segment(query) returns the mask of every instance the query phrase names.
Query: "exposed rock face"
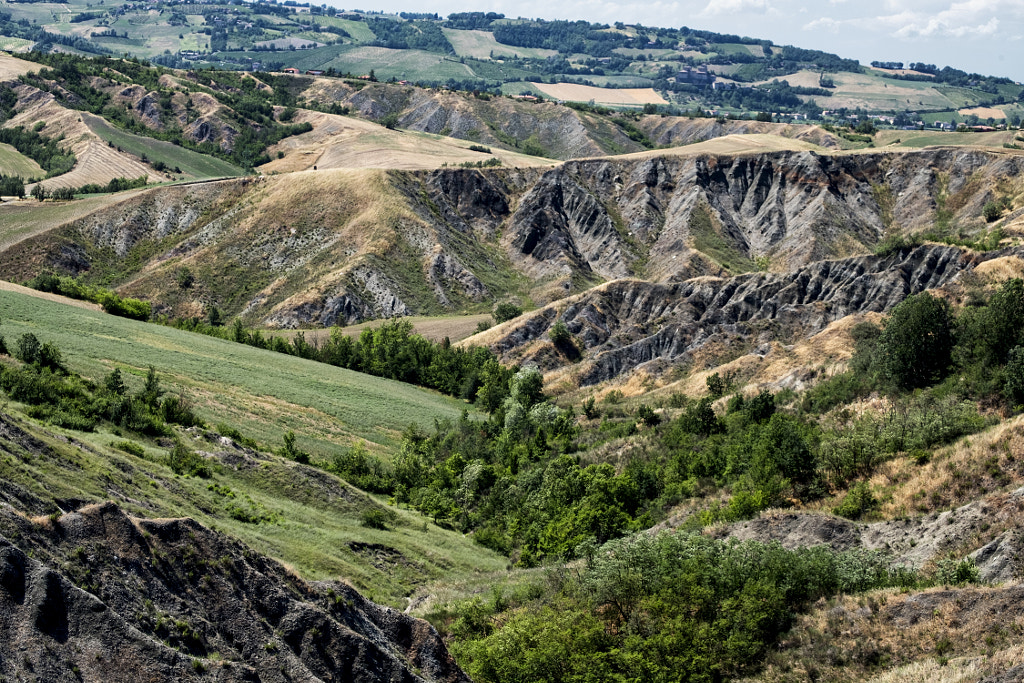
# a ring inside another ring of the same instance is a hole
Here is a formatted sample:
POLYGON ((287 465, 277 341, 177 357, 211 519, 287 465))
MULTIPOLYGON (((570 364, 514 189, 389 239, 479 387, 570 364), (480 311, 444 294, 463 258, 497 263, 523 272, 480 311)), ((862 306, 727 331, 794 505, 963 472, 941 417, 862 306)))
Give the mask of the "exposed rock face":
POLYGON ((758 337, 758 341, 814 334, 833 321, 855 313, 886 312, 909 295, 943 285, 978 263, 978 258, 953 247, 923 246, 884 257, 866 256, 850 259, 817 262, 786 274, 757 273, 728 278, 698 278, 675 284, 656 284, 635 280, 618 280, 550 306, 508 327, 492 348, 507 357, 523 360, 523 350, 533 341, 544 338, 556 322, 563 321, 587 350, 587 359, 577 373, 582 386, 613 378, 652 361, 683 362, 713 338, 738 334, 758 337))
MULTIPOLYGON (((1021 502, 1024 498, 1024 488, 1006 494, 996 494, 951 510, 920 517, 865 524, 823 514, 801 513, 774 514, 749 521, 735 523, 725 532, 727 536, 743 540, 777 541, 787 548, 827 545, 839 551, 861 548, 883 551, 891 556, 892 564, 918 568, 978 538, 978 527, 986 528, 992 520, 1014 520, 1019 518, 1021 502)), ((1024 564, 1018 551, 1021 539, 1019 529, 1014 528, 1001 534, 969 555, 977 564, 981 581, 997 583, 1017 582, 1024 577, 1024 564)))
POLYGON ((2 527, 17 532, 17 545, 0 535, 0 674, 9 679, 120 681, 212 680, 227 681, 437 681, 468 683, 429 624, 373 603, 342 583, 306 583, 275 563, 189 519, 145 520, 131 518, 112 503, 89 506, 71 514, 32 521, 0 509, 2 527))
MULTIPOLYGON (((438 313, 514 294, 544 304, 612 279, 639 278, 653 284, 649 296, 714 309, 732 296, 699 276, 723 276, 767 267, 775 273, 794 271, 792 287, 773 276, 744 276, 728 285, 738 295, 781 306, 779 315, 748 315, 735 300, 717 322, 727 324, 786 316, 786 306, 828 303, 832 308, 809 317, 809 329, 845 310, 867 308, 828 291, 856 276, 830 265, 798 270, 818 261, 866 254, 887 234, 906 234, 932 227, 939 205, 963 230, 982 230, 981 210, 1000 181, 1018 176, 1024 168, 1023 157, 963 149, 935 149, 912 152, 833 156, 797 151, 746 155, 671 155, 634 159, 570 161, 554 169, 444 169, 420 172, 341 171, 154 189, 80 219, 56 231, 23 241, 15 249, 27 257, 0 262, 0 278, 31 279, 40 263, 71 273, 123 271, 125 259, 137 258, 141 266, 122 291, 159 300, 172 310, 179 298, 172 270, 185 261, 207 270, 189 294, 232 314, 241 312, 263 323, 285 326, 358 322, 366 318, 438 313), (380 192, 356 192, 350 179, 356 172, 380 192)), ((851 268, 879 274, 890 266, 923 270, 906 278, 906 292, 888 295, 882 311, 910 292, 938 285, 947 263, 939 256, 921 264, 849 262, 851 268), (939 269, 934 279, 919 282, 930 269, 939 269)), ((655 333, 640 331, 629 340, 619 334, 628 325, 610 320, 632 310, 606 301, 599 307, 609 321, 579 322, 574 331, 585 335, 590 349, 617 335, 622 347, 655 333)), ((689 332, 666 327, 658 321, 657 351, 619 362, 624 367, 684 352, 689 332)), ((631 306, 641 303, 643 286, 618 284, 606 290, 631 306)), ((876 296, 885 287, 860 294, 876 296)), ((611 374, 600 370, 591 381, 611 374)), ((653 327, 661 314, 646 319, 653 327)))

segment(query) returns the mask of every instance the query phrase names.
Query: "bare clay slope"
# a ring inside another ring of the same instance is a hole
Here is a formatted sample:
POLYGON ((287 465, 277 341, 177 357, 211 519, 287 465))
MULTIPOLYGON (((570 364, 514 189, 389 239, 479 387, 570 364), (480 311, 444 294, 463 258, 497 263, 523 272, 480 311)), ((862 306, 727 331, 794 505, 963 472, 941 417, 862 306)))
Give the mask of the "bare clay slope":
POLYGON ((154 189, 19 244, 0 264, 0 277, 21 281, 48 267, 118 282, 124 292, 157 301, 172 315, 195 315, 211 304, 260 322, 287 327, 357 322, 368 318, 489 309, 494 300, 516 294, 541 305, 610 280, 634 277, 661 284, 753 271, 759 266, 782 273, 817 261, 867 254, 886 234, 911 233, 933 226, 941 202, 951 222, 969 233, 983 230, 982 206, 1013 185, 1024 165, 1024 157, 967 149, 936 149, 912 152, 829 155, 795 151, 736 155, 673 155, 636 159, 569 161, 554 169, 444 169, 429 171, 322 170, 183 188, 154 189), (174 275, 184 266, 197 273, 196 286, 181 290, 174 275))
POLYGON ((467 682, 431 625, 371 602, 341 583, 309 583, 286 571, 282 566, 189 519, 144 520, 130 517, 113 503, 103 503, 60 516, 27 519, 5 507, 0 513, 0 673, 8 679, 133 681, 190 680, 245 681, 329 680, 414 682, 419 681, 467 682))
POLYGON ((567 362, 563 356, 551 353, 547 339, 551 328, 561 320, 584 348, 585 360, 573 371, 579 385, 589 385, 621 376, 641 366, 656 374, 674 364, 687 362, 708 345, 739 339, 743 343, 793 340, 812 335, 834 321, 855 313, 886 312, 912 293, 943 286, 982 260, 957 248, 926 245, 885 257, 865 256, 834 261, 815 262, 788 273, 743 275, 731 278, 696 278, 679 283, 655 284, 637 280, 617 280, 517 319, 469 341, 486 343, 510 360, 530 362, 550 370, 567 362))

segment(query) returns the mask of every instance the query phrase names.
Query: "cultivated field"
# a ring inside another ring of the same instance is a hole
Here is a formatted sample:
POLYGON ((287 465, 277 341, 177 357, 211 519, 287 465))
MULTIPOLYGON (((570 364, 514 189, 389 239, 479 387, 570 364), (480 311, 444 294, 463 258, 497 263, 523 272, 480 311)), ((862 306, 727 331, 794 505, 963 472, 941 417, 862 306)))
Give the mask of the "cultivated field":
POLYGON ((184 388, 214 431, 214 417, 260 443, 259 455, 193 429, 177 435, 188 448, 206 454, 212 470, 210 478, 178 476, 167 466, 168 441, 158 441, 102 425, 94 432, 70 431, 50 426, 40 428, 21 417, 17 405, 5 403, 2 411, 54 451, 37 458, 0 458, 0 479, 50 500, 60 497, 88 501, 113 499, 132 514, 147 517, 191 517, 283 562, 307 579, 343 579, 378 601, 404 609, 408 593, 427 582, 500 571, 508 561, 459 533, 440 529, 420 514, 392 507, 388 530, 369 528, 362 523, 365 510, 387 506, 323 471, 271 455, 285 430, 294 429, 299 447, 311 452, 316 463, 330 454, 304 428, 314 421, 318 431, 354 431, 352 421, 364 422, 381 434, 416 418, 428 429, 433 418, 457 416, 458 403, 403 385, 287 357, 145 323, 136 323, 31 296, 6 292, 0 285, 0 330, 11 342, 29 330, 45 341, 57 342, 69 367, 97 379, 115 365, 121 369, 132 392, 140 389, 147 364, 154 364, 163 387, 175 393, 184 388), (389 548, 389 560, 382 565, 375 553, 359 552, 368 544, 389 548), (128 440, 143 452, 138 456, 115 446, 128 440), (215 401, 221 401, 218 415, 208 410, 215 401), (330 414, 321 408, 330 404, 336 407, 330 414), (269 381, 257 382, 260 373, 269 381))
MULTIPOLYGON (((385 80, 393 77, 400 80, 442 81, 451 78, 462 80, 476 76, 471 68, 450 57, 419 50, 396 50, 382 47, 338 45, 318 49, 290 52, 286 55, 291 65, 301 70, 333 68, 342 73, 367 74, 372 68, 378 79, 385 80)), ((252 52, 254 58, 266 57, 266 53, 252 52)))
POLYGON ((77 200, 56 202, 48 201, 42 204, 30 197, 20 201, 6 202, 0 204, 0 252, 25 239, 44 232, 86 215, 109 204, 132 196, 146 190, 138 189, 114 195, 89 195, 77 200))
POLYGON ((295 122, 310 122, 314 127, 313 131, 297 136, 286 138, 269 150, 273 161, 260 167, 263 173, 278 173, 309 170, 315 166, 318 170, 331 169, 380 168, 411 170, 438 168, 446 164, 450 166, 466 162, 479 162, 494 158, 500 159, 503 166, 525 166, 552 165, 552 161, 492 147, 493 155, 469 150, 471 142, 442 136, 403 130, 391 130, 371 122, 354 118, 303 110, 296 115, 295 122), (284 158, 275 158, 278 152, 284 152, 284 158))
POLYGON ((932 146, 976 146, 1002 148, 1004 143, 1012 142, 1014 131, 1001 131, 985 133, 968 133, 925 131, 907 131, 885 130, 880 132, 876 135, 875 142, 876 146, 886 146, 896 144, 902 147, 917 148, 932 146))
POLYGON ((648 103, 659 105, 669 104, 660 95, 651 88, 615 89, 610 89, 574 84, 555 84, 529 83, 532 88, 553 99, 581 102, 587 102, 592 101, 596 104, 605 105, 618 105, 641 106, 648 103))
POLYGON ((972 108, 966 108, 958 110, 958 114, 965 116, 975 115, 982 119, 986 119, 990 118, 997 119, 1006 119, 1007 115, 1004 109, 992 107, 976 107, 972 108))
MULTIPOLYGON (((115 128, 101 118, 87 113, 82 113, 83 120, 91 132, 100 139, 139 157, 145 155, 152 161, 162 161, 171 169, 180 168, 182 175, 193 178, 204 178, 243 175, 243 170, 230 163, 214 157, 194 152, 171 143, 133 134, 115 128)), ((123 173, 127 177, 133 177, 123 173)))
POLYGON ((182 390, 195 402, 197 412, 210 423, 229 422, 260 442, 279 448, 283 434, 291 429, 303 436, 303 448, 324 455, 343 452, 353 441, 362 440, 393 447, 410 422, 431 425, 435 418, 456 418, 466 404, 417 387, 154 324, 133 321, 12 292, 0 291, 0 319, 5 337, 12 340, 29 331, 43 341, 54 341, 62 350, 71 368, 97 381, 117 366, 137 384, 151 364, 175 391, 182 390))
MULTIPOLYGON (((835 86, 832 97, 806 98, 802 99, 815 99, 822 108, 831 109, 847 108, 854 109, 859 107, 873 111, 898 110, 923 108, 930 109, 953 109, 970 103, 963 101, 963 94, 928 82, 894 80, 885 78, 879 73, 873 72, 862 74, 839 72, 832 75, 835 86)), ((792 86, 819 87, 819 72, 806 70, 777 78, 786 81, 792 86)))
MULTIPOLYGON (((434 317, 413 316, 401 318, 402 322, 412 323, 414 333, 436 342, 440 342, 447 336, 452 343, 460 341, 476 333, 478 324, 491 319, 490 313, 460 316, 434 317)), ((388 321, 374 320, 341 328, 342 333, 351 337, 357 337, 366 329, 375 329, 388 321)), ((323 341, 330 338, 332 330, 322 328, 301 331, 307 341, 323 341)), ((300 331, 290 330, 276 330, 267 334, 293 339, 300 331)))
POLYGON ((9 175, 15 175, 24 178, 40 178, 45 176, 45 171, 33 160, 23 155, 12 146, 7 144, 0 143, 0 174, 9 175))
POLYGON ((326 26, 332 26, 342 28, 351 36, 354 41, 362 43, 369 42, 375 39, 376 36, 365 22, 349 20, 336 17, 330 17, 319 15, 311 18, 313 23, 326 26))
POLYGON ((489 31, 450 29, 444 28, 443 32, 455 49, 457 55, 461 57, 471 57, 481 59, 489 59, 493 51, 494 58, 505 56, 535 58, 542 59, 555 55, 558 51, 540 48, 528 48, 505 45, 498 42, 494 39, 493 33, 489 31))

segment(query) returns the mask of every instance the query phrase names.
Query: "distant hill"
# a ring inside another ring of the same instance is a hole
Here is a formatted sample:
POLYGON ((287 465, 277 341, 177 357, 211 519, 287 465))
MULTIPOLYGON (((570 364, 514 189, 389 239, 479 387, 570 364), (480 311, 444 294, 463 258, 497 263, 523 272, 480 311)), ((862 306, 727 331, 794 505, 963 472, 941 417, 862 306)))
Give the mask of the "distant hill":
POLYGON ((8 2, 0 16, 0 42, 10 49, 69 52, 81 55, 128 55, 176 68, 278 71, 286 68, 361 76, 373 73, 377 79, 508 93, 539 90, 530 83, 575 83, 606 88, 652 88, 670 109, 713 109, 725 112, 768 112, 817 116, 823 110, 896 114, 946 113, 957 122, 971 116, 956 113, 966 107, 1002 105, 1007 120, 1020 120, 1022 86, 1009 80, 926 63, 873 62, 870 66, 830 53, 774 43, 768 40, 688 28, 666 28, 570 21, 511 19, 492 12, 458 12, 445 18, 433 13, 390 14, 343 10, 304 3, 202 3, 171 1, 93 5, 81 0, 63 4, 8 2))

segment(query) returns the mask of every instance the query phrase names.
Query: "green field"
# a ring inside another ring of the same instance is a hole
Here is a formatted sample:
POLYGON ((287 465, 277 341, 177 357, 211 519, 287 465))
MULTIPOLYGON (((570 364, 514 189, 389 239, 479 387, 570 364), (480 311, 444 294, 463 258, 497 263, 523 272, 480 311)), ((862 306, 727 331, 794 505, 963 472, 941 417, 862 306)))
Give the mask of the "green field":
POLYGON ((0 174, 9 175, 15 175, 26 179, 31 178, 43 178, 46 174, 40 165, 33 160, 23 155, 10 145, 6 144, 0 143, 0 174))
MULTIPOLYGON (((165 463, 170 445, 101 426, 96 432, 69 431, 20 418, 21 426, 51 449, 28 454, 7 446, 10 431, 0 437, 0 478, 42 499, 113 500, 132 514, 144 517, 192 517, 288 564, 307 579, 345 579, 372 598, 402 608, 407 594, 425 583, 457 577, 469 578, 504 569, 508 560, 474 544, 469 537, 437 527, 415 512, 390 508, 394 516, 387 530, 368 528, 361 523, 365 510, 387 506, 323 471, 266 453, 244 452, 199 429, 177 434, 188 448, 208 455, 214 473, 207 479, 175 475, 165 463), (391 552, 387 564, 351 543, 378 544, 391 552), (145 449, 141 456, 112 448, 113 443, 128 440, 145 449)), ((421 418, 452 414, 449 403, 417 389, 306 362, 291 363, 250 348, 143 323, 132 323, 101 314, 8 292, 0 292, 0 330, 11 342, 27 330, 59 344, 70 367, 94 375, 114 359, 130 358, 129 364, 152 362, 169 388, 235 387, 238 411, 245 411, 244 398, 268 401, 270 393, 281 402, 304 395, 319 403, 347 404, 336 416, 321 415, 324 421, 368 420, 390 423, 414 413, 421 418), (366 414, 376 405, 380 414, 366 414)), ((0 410, 11 417, 20 415, 19 405, 4 403, 0 410)), ((255 435, 244 421, 230 422, 245 435, 255 435)), ((136 389, 139 378, 128 377, 136 389)))
POLYGON ((178 167, 183 174, 196 178, 206 178, 243 175, 244 171, 230 163, 214 157, 189 150, 175 145, 171 143, 133 134, 114 128, 101 118, 90 115, 83 115, 83 119, 92 132, 103 140, 134 154, 140 156, 144 154, 152 161, 162 161, 171 169, 178 167))
POLYGON ((133 321, 0 290, 0 330, 9 340, 31 331, 41 339, 55 342, 64 352, 71 368, 87 377, 99 380, 116 366, 140 379, 151 364, 175 390, 182 389, 195 401, 198 413, 210 423, 229 422, 265 445, 280 448, 284 432, 295 430, 303 449, 326 455, 343 452, 352 441, 366 439, 376 449, 393 447, 410 422, 431 426, 435 418, 456 418, 466 404, 423 389, 235 343, 147 323, 133 321))
POLYGON ((897 139, 901 147, 919 148, 929 146, 983 146, 1001 148, 1004 143, 1011 142, 1014 135, 1014 131, 1004 131, 989 133, 966 133, 931 131, 892 131, 886 130, 879 133, 876 137, 876 146, 891 145, 897 139))
POLYGON ((443 32, 460 57, 471 57, 481 59, 488 59, 493 51, 495 58, 510 56, 542 59, 558 54, 555 50, 539 48, 528 48, 505 45, 498 42, 494 39, 493 33, 488 31, 450 29, 444 28, 443 32))
POLYGON ((368 26, 363 22, 344 19, 336 17, 318 16, 312 17, 313 23, 322 25, 338 27, 344 29, 352 38, 356 43, 366 43, 374 40, 376 36, 368 26))
POLYGON ((450 78, 462 80, 476 76, 470 67, 439 54, 418 50, 397 50, 380 47, 336 45, 318 49, 289 52, 290 65, 302 70, 333 68, 342 73, 365 74, 373 69, 377 78, 383 80, 393 78, 415 81, 444 81, 450 78))

